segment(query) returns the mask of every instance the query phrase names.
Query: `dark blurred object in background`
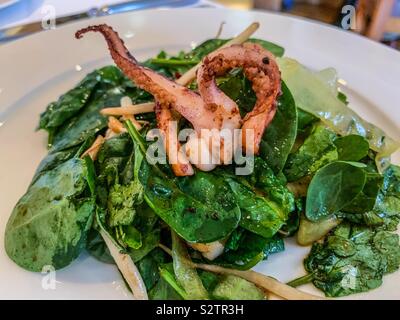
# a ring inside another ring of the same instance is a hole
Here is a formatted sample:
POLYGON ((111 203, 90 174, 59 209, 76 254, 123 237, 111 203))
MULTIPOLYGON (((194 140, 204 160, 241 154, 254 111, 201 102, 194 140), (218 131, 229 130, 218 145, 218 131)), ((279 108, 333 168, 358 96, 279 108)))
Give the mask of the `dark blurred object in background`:
MULTIPOLYGON (((380 41, 393 47, 400 49, 400 0, 254 0, 253 4, 255 8, 276 11, 283 11, 291 14, 316 20, 335 25, 341 28, 348 29, 368 37, 373 40, 380 41), (352 15, 350 19, 349 15, 352 15)), ((225 4, 229 3, 229 0, 224 0, 225 4)))

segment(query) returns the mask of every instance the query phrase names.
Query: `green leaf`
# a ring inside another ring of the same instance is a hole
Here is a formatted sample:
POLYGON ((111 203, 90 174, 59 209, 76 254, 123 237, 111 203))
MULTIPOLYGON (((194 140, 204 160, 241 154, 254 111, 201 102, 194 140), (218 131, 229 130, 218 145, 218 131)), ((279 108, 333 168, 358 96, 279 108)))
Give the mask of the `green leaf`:
POLYGON ((130 248, 134 249, 138 249, 142 247, 142 236, 140 232, 133 226, 131 225, 127 225, 122 228, 124 233, 123 240, 126 245, 130 248))
POLYGON ((279 205, 265 197, 257 194, 255 190, 250 187, 240 183, 233 179, 227 179, 229 184, 236 197, 236 199, 242 212, 242 217, 239 224, 244 228, 266 238, 272 237, 283 225, 287 218, 287 213, 279 205))
POLYGON ((282 252, 285 250, 285 245, 283 240, 279 235, 275 235, 275 236, 269 239, 267 239, 267 243, 263 251, 264 253, 264 260, 268 258, 271 254, 282 252))
POLYGON ((368 155, 369 148, 369 144, 367 140, 363 137, 358 135, 349 135, 343 137, 337 138, 334 142, 337 148, 338 154, 338 159, 344 161, 358 161, 362 159, 368 155))
MULTIPOLYGON (((52 133, 51 140, 51 147, 50 152, 52 153, 67 149, 81 144, 88 139, 107 126, 107 118, 99 112, 102 108, 116 106, 120 105, 120 99, 124 96, 130 95, 133 87, 132 83, 125 77, 119 69, 113 66, 108 66, 94 72, 97 83, 95 88, 78 112, 69 113, 68 106, 60 104, 57 108, 59 114, 65 112, 57 123, 57 127, 50 127, 52 133)), ((55 112, 55 107, 51 109, 53 114, 55 112)))
POLYGON ((153 296, 152 299, 157 300, 178 300, 187 299, 187 295, 185 291, 179 284, 173 272, 172 264, 167 264, 159 268, 161 278, 159 282, 160 287, 154 288, 157 290, 154 294, 150 292, 150 296, 153 296))
POLYGON ((98 78, 99 74, 97 70, 87 75, 75 88, 73 88, 64 94, 55 102, 50 103, 47 107, 45 112, 41 113, 39 127, 42 129, 48 129, 58 127, 75 115, 83 108, 90 98, 91 94, 98 82, 98 78))
POLYGON ((257 193, 263 193, 271 200, 277 203, 287 215, 295 209, 295 204, 293 195, 286 186, 286 181, 284 181, 277 175, 275 175, 273 171, 269 166, 266 161, 259 157, 255 157, 254 162, 254 169, 252 174, 244 177, 253 187, 257 189, 257 193))
POLYGON ((400 264, 400 248, 398 235, 385 231, 377 231, 368 227, 354 226, 347 224, 342 224, 327 237, 323 243, 314 243, 311 252, 304 262, 306 270, 309 272, 315 286, 324 291, 327 296, 332 297, 337 297, 344 296, 355 293, 364 292, 379 287, 382 283, 382 279, 384 274, 392 272, 398 269, 400 264))
POLYGON ((314 174, 319 169, 325 165, 338 159, 338 155, 336 147, 333 142, 337 136, 330 130, 320 125, 316 125, 309 136, 305 140, 303 144, 296 152, 289 155, 287 162, 283 171, 289 182, 296 181, 305 176, 314 174))
MULTIPOLYGON (((223 45, 231 39, 209 39, 204 42, 191 51, 188 55, 191 59, 196 58, 200 60, 205 56, 213 51, 214 51, 223 45)), ((276 56, 279 57, 283 56, 284 52, 284 48, 281 47, 273 43, 264 40, 256 39, 249 39, 248 42, 256 43, 260 45, 264 48, 268 50, 276 56)))
MULTIPOLYGON (((144 197, 147 203, 161 219, 165 221, 176 233, 187 241, 192 242, 208 243, 224 238, 236 228, 240 219, 240 210, 228 185, 223 178, 210 173, 198 172, 195 176, 180 178, 171 178, 166 175, 156 166, 150 166, 144 159, 139 163, 135 163, 135 169, 138 173, 145 192, 144 197)), ((134 142, 144 157, 146 150, 143 139, 131 123, 127 122, 127 128, 134 142)))
POLYGON ((349 103, 347 96, 342 92, 339 91, 338 94, 338 96, 337 96, 340 101, 345 104, 348 105, 349 103))
POLYGON ((399 269, 400 263, 400 256, 399 235, 390 232, 384 231, 380 231, 375 234, 373 239, 373 243, 376 249, 385 257, 387 266, 386 267, 386 273, 391 273, 399 269))
POLYGON ((98 260, 104 263, 113 264, 115 264, 114 260, 112 257, 108 248, 99 232, 95 229, 93 227, 88 233, 86 245, 86 250, 94 257, 98 260))
POLYGON ((141 245, 138 249, 131 246, 128 250, 128 252, 134 262, 140 261, 144 257, 150 252, 157 247, 160 242, 160 233, 159 218, 154 212, 145 202, 140 205, 136 206, 136 213, 132 227, 140 231, 141 235, 140 237, 141 245))
POLYGON ((342 209, 344 212, 353 213, 365 213, 372 210, 375 206, 377 200, 378 194, 382 186, 383 182, 383 176, 378 173, 374 173, 366 172, 366 181, 363 189, 361 193, 349 204, 342 209))
POLYGON ((143 234, 141 238, 141 246, 137 249, 132 246, 128 249, 128 253, 134 262, 140 261, 142 259, 150 252, 157 247, 160 242, 160 229, 156 228, 155 229, 143 234))
POLYGON ((185 292, 186 293, 184 297, 185 299, 194 300, 201 300, 208 299, 208 294, 202 283, 201 279, 199 277, 195 268, 187 262, 190 261, 190 257, 184 244, 175 232, 172 231, 172 248, 173 266, 175 275, 178 282, 185 292))
POLYGON ((225 247, 225 251, 222 255, 215 259, 212 263, 226 267, 242 270, 247 270, 253 267, 273 252, 269 252, 270 244, 274 241, 271 239, 267 239, 242 228, 237 228, 232 234, 228 240, 225 247))
POLYGON ((282 95, 278 98, 277 107, 277 111, 272 121, 265 131, 260 146, 260 156, 265 159, 268 165, 271 167, 275 174, 279 173, 283 168, 296 139, 297 131, 297 111, 294 99, 284 82, 282 82, 282 95))
POLYGON ((308 128, 313 124, 319 121, 319 118, 316 117, 310 113, 299 108, 297 108, 298 120, 297 118, 298 129, 298 133, 300 134, 304 134, 307 128, 308 128))
POLYGON ((313 178, 308 189, 306 204, 306 217, 312 221, 317 221, 336 213, 354 200, 359 193, 363 190, 366 180, 365 171, 358 164, 349 162, 338 161, 327 165, 318 171, 313 178))
POLYGON ((115 184, 111 187, 108 198, 108 208, 109 220, 108 222, 110 227, 114 227, 120 225, 130 225, 133 221, 135 214, 135 206, 143 202, 143 188, 140 182, 135 180, 126 185, 115 184))
POLYGON ((165 253, 160 249, 156 248, 147 255, 142 259, 136 263, 137 267, 144 282, 149 295, 152 289, 155 288, 159 281, 162 281, 162 278, 160 278, 159 268, 163 265, 169 260, 165 253))
POLYGON ((93 221, 94 203, 88 185, 88 172, 85 161, 73 158, 61 164, 54 169, 43 174, 31 185, 23 197, 18 201, 6 226, 5 241, 6 251, 10 258, 23 268, 33 271, 41 271, 44 266, 51 265, 57 269, 67 266, 78 256, 85 247, 87 234, 93 221))

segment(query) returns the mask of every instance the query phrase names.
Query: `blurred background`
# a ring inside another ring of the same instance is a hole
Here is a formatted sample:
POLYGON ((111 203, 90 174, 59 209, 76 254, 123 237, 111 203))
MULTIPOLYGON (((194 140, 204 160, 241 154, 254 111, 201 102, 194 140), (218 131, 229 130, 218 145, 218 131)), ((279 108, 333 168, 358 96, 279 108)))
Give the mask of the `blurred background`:
POLYGON ((0 0, 0 43, 12 40, 13 36, 17 37, 22 36, 22 29, 25 35, 39 30, 37 26, 30 29, 30 23, 40 21, 48 15, 54 13, 58 19, 57 24, 61 21, 66 22, 85 17, 102 15, 127 11, 161 7, 226 7, 245 10, 253 9, 280 12, 323 22, 361 34, 373 40, 382 42, 400 50, 400 0, 136 0, 130 1, 116 0, 0 0))
POLYGON ((342 13, 343 7, 350 5, 355 7, 355 19, 352 27, 352 31, 362 34, 374 40, 384 42, 384 43, 400 50, 400 0, 217 0, 215 1, 229 7, 240 9, 258 9, 283 12, 290 14, 307 18, 342 27, 341 24, 346 13, 342 13))

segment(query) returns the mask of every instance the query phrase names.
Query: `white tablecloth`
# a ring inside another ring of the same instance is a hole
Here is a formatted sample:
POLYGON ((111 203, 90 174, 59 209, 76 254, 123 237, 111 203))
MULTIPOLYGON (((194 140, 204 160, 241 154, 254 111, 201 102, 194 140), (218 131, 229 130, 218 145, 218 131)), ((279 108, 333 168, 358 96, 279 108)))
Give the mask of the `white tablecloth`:
MULTIPOLYGON (((60 17, 82 12, 85 12, 92 8, 124 2, 123 0, 21 0, 10 6, 0 10, 0 29, 18 25, 19 25, 42 20, 47 11, 48 6, 53 6, 55 10, 56 16, 60 17)), ((211 1, 207 0, 200 0, 198 6, 203 5, 218 6, 211 1)))

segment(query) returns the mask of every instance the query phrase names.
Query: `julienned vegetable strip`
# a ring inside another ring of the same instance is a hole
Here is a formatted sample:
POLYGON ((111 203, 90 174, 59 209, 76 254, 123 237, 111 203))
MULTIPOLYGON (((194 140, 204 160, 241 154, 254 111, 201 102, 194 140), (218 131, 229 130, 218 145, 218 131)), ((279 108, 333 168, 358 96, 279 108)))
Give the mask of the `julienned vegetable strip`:
POLYGON ((110 253, 129 286, 132 291, 133 297, 137 300, 148 300, 148 297, 145 285, 139 272, 136 266, 129 255, 120 252, 119 248, 117 248, 107 233, 102 230, 101 229, 100 233, 106 244, 110 252, 110 253))
POLYGON ((149 103, 145 103, 134 105, 122 107, 113 107, 105 108, 100 111, 103 115, 112 115, 116 116, 123 115, 133 115, 137 114, 153 112, 154 110, 154 102, 147 102, 149 103))
MULTIPOLYGON (((259 24, 258 22, 254 22, 240 34, 219 48, 219 49, 231 46, 236 44, 240 44, 244 42, 249 39, 250 36, 259 28, 259 24)), ((188 85, 196 76, 196 72, 200 65, 200 63, 199 63, 184 74, 177 80, 175 81, 179 84, 184 85, 188 85)))
POLYGON ((255 284, 260 287, 277 295, 283 298, 290 300, 324 300, 324 298, 300 291, 271 277, 266 276, 257 272, 250 270, 246 271, 242 271, 238 270, 225 268, 218 266, 214 265, 202 264, 194 264, 195 267, 203 270, 217 273, 234 275, 242 278, 255 284))
MULTIPOLYGON (((104 115, 122 115, 137 114, 144 113, 153 112, 154 108, 154 102, 150 102, 141 104, 123 107, 111 107, 102 109, 101 112, 104 115)), ((219 48, 220 49, 231 46, 237 44, 241 44, 250 38, 250 37, 259 27, 259 22, 254 22, 242 32, 237 36, 229 41, 219 48)), ((199 67, 201 63, 200 62, 185 73, 178 79, 177 78, 176 83, 186 86, 196 77, 196 72, 199 67)))
MULTIPOLYGON (((188 263, 191 263, 195 268, 216 273, 225 274, 229 274, 237 276, 242 278, 253 283, 258 286, 274 294, 285 299, 292 300, 324 300, 325 298, 316 296, 308 293, 303 292, 292 287, 287 284, 282 283, 275 279, 271 277, 250 270, 244 271, 226 268, 221 267, 216 265, 202 264, 194 263, 188 260, 188 263)), ((172 255, 172 251, 167 247, 159 243, 159 247, 164 250, 167 254, 172 255)))

